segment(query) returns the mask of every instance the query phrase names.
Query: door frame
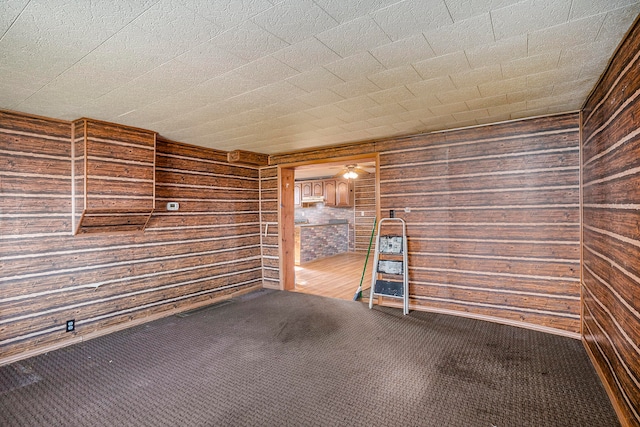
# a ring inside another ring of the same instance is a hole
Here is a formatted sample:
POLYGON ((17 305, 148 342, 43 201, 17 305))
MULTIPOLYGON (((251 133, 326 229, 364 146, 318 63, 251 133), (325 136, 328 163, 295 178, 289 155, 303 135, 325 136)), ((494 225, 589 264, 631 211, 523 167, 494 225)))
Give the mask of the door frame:
POLYGON ((378 152, 349 156, 333 157, 277 165, 278 187, 278 245, 280 277, 280 290, 293 290, 295 286, 295 276, 294 253, 295 244, 294 205, 294 193, 295 171, 297 167, 316 164, 343 162, 347 163, 359 160, 367 159, 375 161, 375 189, 376 217, 380 218, 380 157, 378 152))

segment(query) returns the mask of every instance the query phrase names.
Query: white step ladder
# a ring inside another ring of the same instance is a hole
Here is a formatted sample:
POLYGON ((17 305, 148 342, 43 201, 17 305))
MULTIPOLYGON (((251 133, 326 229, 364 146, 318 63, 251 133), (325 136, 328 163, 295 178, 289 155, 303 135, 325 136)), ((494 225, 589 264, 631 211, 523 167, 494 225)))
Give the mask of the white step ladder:
POLYGON ((403 299, 403 314, 405 315, 409 313, 408 298, 409 291, 408 284, 408 260, 406 232, 406 225, 403 219, 397 218, 384 218, 379 221, 376 240, 371 287, 369 298, 369 308, 371 309, 373 305, 373 299, 380 296, 390 298, 403 299), (397 227, 401 226, 402 230, 402 235, 392 234, 382 235, 384 225, 397 227))

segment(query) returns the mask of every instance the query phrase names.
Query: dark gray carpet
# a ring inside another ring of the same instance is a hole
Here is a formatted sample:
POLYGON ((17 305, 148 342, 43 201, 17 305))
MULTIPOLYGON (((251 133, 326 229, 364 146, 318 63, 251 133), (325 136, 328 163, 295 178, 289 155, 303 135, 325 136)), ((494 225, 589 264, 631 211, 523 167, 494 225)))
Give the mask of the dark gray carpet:
POLYGON ((286 292, 261 291, 225 304, 210 307, 182 316, 173 316, 0 368, 0 426, 400 426, 536 426, 618 426, 613 409, 579 341, 517 328, 450 316, 413 312, 404 318, 399 310, 379 308, 370 311, 364 304, 286 292))

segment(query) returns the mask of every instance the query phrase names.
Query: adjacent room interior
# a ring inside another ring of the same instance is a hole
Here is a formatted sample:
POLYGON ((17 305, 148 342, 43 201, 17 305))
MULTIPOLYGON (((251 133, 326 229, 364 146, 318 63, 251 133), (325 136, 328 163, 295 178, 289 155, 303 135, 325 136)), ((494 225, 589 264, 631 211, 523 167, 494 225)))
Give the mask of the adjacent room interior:
POLYGON ((0 35, 0 425, 347 425, 640 426, 640 2, 631 0, 380 1, 174 0, 74 3, 63 8, 51 2, 4 1, 0 35), (398 299, 376 297, 373 309, 352 300, 360 282, 369 288, 373 266, 363 273, 374 221, 393 216, 406 221, 409 315, 403 315, 398 299))

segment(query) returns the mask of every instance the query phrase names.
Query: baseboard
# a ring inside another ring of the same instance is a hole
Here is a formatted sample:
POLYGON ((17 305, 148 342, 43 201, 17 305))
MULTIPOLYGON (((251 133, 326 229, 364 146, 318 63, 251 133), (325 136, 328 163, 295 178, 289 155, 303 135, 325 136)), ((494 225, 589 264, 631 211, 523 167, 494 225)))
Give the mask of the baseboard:
POLYGON ((0 358, 0 366, 2 366, 20 361, 25 359, 73 345, 99 337, 146 323, 166 317, 208 305, 218 303, 256 290, 260 288, 251 288, 236 292, 232 294, 226 295, 211 299, 153 314, 146 317, 129 321, 82 335, 77 335, 68 339, 35 349, 27 351, 14 355, 0 358))
MULTIPOLYGON (((581 340, 581 335, 577 332, 572 332, 560 329, 539 325, 507 319, 479 314, 458 311, 445 309, 427 307, 409 303, 409 310, 451 315, 485 321, 528 329, 550 334, 562 336, 574 339, 581 340)), ((402 302, 387 301, 381 306, 385 306, 397 308, 402 308, 402 302)))
POLYGON ((622 427, 632 427, 631 421, 627 419, 623 410, 618 401, 610 383, 606 379, 605 373, 599 364, 598 364, 594 354, 587 344, 586 340, 582 339, 583 345, 591 362, 594 367, 599 378, 604 387, 606 392, 619 420, 622 427))

